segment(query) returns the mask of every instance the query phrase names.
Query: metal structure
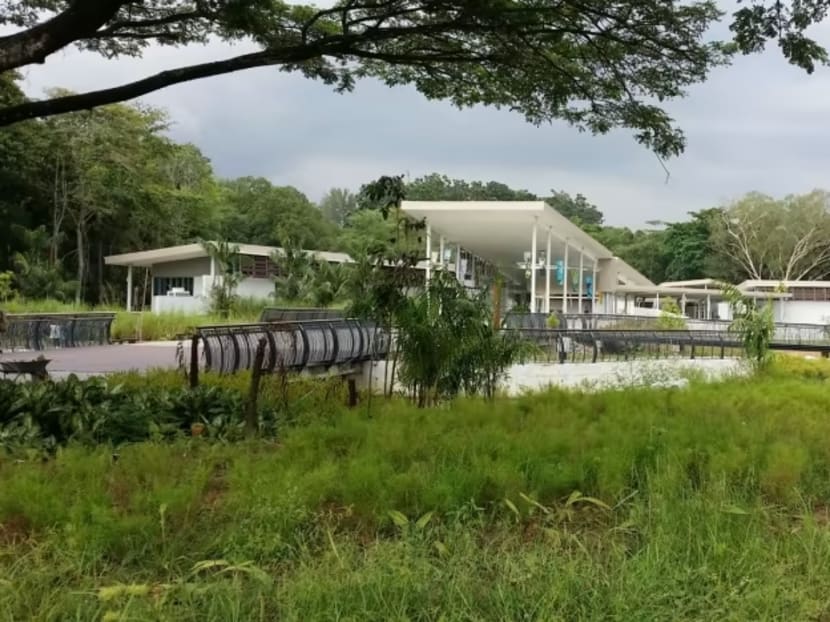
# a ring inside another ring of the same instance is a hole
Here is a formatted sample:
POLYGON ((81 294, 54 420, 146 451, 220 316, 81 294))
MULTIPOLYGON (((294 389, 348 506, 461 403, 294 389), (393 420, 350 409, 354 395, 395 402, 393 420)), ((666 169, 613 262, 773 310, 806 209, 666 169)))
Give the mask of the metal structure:
POLYGON ((260 315, 259 322, 264 323, 295 321, 324 320, 345 319, 345 312, 341 309, 317 308, 286 308, 266 307, 260 315))
MULTIPOLYGON (((560 330, 642 331, 660 330, 657 317, 637 316, 618 314, 568 314, 556 313, 559 323, 556 328, 560 330)), ((789 323, 776 323, 773 339, 778 342, 812 344, 830 343, 830 326, 811 324, 789 323)), ((548 315, 543 313, 510 313, 505 318, 503 325, 505 329, 534 330, 543 330, 548 329, 547 321, 548 315)), ((705 320, 684 318, 687 331, 698 332, 729 332, 731 321, 725 320, 705 320)))
POLYGON ((6 314, 7 325, 6 331, 0 334, 0 350, 6 351, 21 350, 44 350, 109 344, 111 340, 111 328, 115 317, 115 313, 83 313, 75 314, 58 313, 54 314, 6 314))
MULTIPOLYGON (((722 330, 604 330, 532 329, 507 329, 534 343, 539 347, 541 358, 562 363, 579 363, 615 360, 626 360, 681 357, 688 358, 722 358, 741 355, 744 347, 738 335, 722 330)), ((826 339, 819 341, 796 339, 789 340, 777 338, 770 344, 770 350, 830 353, 830 342, 826 339)))
POLYGON ((339 319, 290 322, 205 326, 197 328, 197 334, 203 345, 205 369, 221 373, 233 373, 253 367, 255 354, 259 341, 264 338, 266 345, 262 371, 269 373, 282 370, 295 371, 318 368, 328 368, 363 362, 373 358, 385 356, 388 350, 388 337, 384 332, 377 329, 373 323, 356 320, 339 319))

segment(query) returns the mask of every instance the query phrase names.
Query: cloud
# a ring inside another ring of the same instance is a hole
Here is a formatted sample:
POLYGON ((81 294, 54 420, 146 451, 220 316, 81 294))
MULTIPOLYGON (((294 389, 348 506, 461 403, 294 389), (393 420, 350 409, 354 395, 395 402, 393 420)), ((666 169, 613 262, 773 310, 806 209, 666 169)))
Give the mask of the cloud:
MULTIPOLYGON (((608 223, 637 226, 654 219, 673 220, 684 218, 686 212, 720 204, 753 189, 778 195, 828 186, 830 127, 824 121, 830 100, 830 74, 821 68, 812 77, 787 64, 774 49, 767 53, 739 59, 730 67, 718 69, 706 83, 691 88, 688 98, 667 104, 689 139, 686 154, 665 164, 671 173, 668 182, 660 161, 621 130, 599 138, 581 133, 561 122, 536 128, 514 113, 479 107, 460 111, 444 102, 427 100, 410 87, 390 89, 372 80, 359 83, 354 93, 338 95, 325 86, 273 68, 262 68, 172 87, 149 95, 144 101, 167 108, 173 122, 172 137, 197 144, 212 161, 218 174, 228 177, 255 175, 297 187, 317 200, 332 186, 356 187, 382 174, 407 173, 413 177, 434 171, 468 179, 496 180, 542 194, 553 188, 584 194, 605 212, 608 223)), ((108 60, 71 50, 26 71, 24 87, 37 96, 49 85, 80 90, 99 88, 139 78, 161 69, 243 53, 249 48, 219 44, 183 49, 151 48, 142 59, 108 60)))

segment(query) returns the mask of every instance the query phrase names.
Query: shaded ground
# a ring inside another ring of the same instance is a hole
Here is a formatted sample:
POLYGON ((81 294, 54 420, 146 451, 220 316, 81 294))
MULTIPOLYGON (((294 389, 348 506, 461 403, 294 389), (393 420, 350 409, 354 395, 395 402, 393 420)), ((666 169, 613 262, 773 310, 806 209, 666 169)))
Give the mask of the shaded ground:
POLYGON ((141 371, 157 368, 173 368, 177 367, 176 349, 178 342, 170 341, 60 349, 39 352, 33 351, 3 352, 0 356, 0 361, 23 361, 35 359, 42 355, 50 361, 47 369, 51 376, 58 376, 74 373, 80 375, 91 375, 134 370, 141 371))

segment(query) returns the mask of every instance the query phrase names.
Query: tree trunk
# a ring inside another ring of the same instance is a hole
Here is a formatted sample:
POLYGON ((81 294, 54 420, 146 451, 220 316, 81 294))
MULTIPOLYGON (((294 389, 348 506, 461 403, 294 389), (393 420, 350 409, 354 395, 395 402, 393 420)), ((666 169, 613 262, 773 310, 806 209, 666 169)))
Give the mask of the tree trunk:
POLYGON ((103 241, 99 239, 97 246, 97 290, 97 301, 99 305, 105 302, 104 277, 104 264, 103 245, 103 241))
POLYGON ((84 240, 83 221, 81 216, 76 223, 77 268, 77 279, 75 301, 76 305, 81 305, 86 269, 86 260, 84 240))

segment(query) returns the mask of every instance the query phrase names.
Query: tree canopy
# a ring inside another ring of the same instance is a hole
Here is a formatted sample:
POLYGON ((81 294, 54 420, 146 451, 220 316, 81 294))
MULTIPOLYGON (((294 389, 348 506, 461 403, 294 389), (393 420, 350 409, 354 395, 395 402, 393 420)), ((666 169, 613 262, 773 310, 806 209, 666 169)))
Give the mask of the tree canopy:
POLYGON ((253 42, 259 50, 219 60, 166 70, 132 82, 92 92, 59 95, 0 107, 0 125, 128 100, 174 84, 260 66, 272 66, 320 80, 341 92, 351 90, 359 79, 372 77, 392 86, 411 84, 430 99, 445 99, 460 107, 482 104, 513 109, 535 124, 561 119, 583 129, 602 134, 616 127, 630 128, 638 140, 664 157, 676 154, 683 149, 683 135, 658 103, 682 95, 687 86, 704 80, 709 70, 729 58, 723 44, 705 41, 705 33, 721 13, 712 1, 679 2, 656 0, 602 2, 518 0, 339 0, 327 8, 273 0, 219 1, 207 0, 27 0, 0 4, 0 24, 15 31, 0 38, 0 73, 43 62, 70 45, 111 58, 141 55, 150 45, 179 47, 212 41, 253 42))

